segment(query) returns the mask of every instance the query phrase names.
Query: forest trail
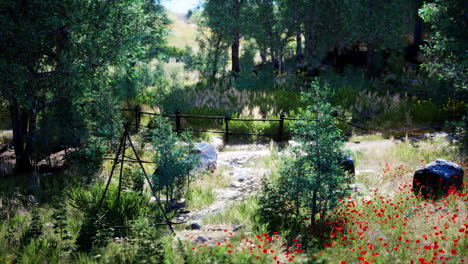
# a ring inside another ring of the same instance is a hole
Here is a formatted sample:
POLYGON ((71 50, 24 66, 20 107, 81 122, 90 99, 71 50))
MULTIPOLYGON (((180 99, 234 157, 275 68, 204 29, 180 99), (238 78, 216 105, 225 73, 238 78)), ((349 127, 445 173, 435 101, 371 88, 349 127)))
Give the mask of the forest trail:
MULTIPOLYGON (((222 169, 224 175, 230 182, 229 187, 215 190, 216 196, 216 201, 207 207, 191 211, 187 214, 183 214, 177 217, 175 221, 186 221, 188 226, 195 224, 199 225, 200 229, 185 229, 176 231, 176 237, 182 240, 190 240, 196 242, 205 242, 208 244, 213 244, 226 238, 231 232, 242 231, 242 224, 237 225, 229 224, 204 224, 203 221, 206 217, 221 213, 236 203, 247 199, 253 193, 259 190, 262 176, 270 171, 262 165, 261 159, 270 155, 269 144, 243 144, 239 145, 226 146, 218 152, 217 161, 217 169, 222 169)), ((219 149, 220 145, 215 143, 219 149)))

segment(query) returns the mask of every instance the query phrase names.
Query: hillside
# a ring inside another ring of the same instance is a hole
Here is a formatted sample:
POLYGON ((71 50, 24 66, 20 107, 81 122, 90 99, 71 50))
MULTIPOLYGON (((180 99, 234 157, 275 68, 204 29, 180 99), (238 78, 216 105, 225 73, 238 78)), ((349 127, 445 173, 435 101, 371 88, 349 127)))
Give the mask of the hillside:
POLYGON ((168 40, 169 45, 177 47, 183 49, 187 46, 191 46, 191 47, 195 48, 196 44, 196 32, 197 30, 196 25, 187 20, 185 14, 178 14, 166 9, 167 14, 169 18, 172 22, 168 27, 171 31, 168 40))

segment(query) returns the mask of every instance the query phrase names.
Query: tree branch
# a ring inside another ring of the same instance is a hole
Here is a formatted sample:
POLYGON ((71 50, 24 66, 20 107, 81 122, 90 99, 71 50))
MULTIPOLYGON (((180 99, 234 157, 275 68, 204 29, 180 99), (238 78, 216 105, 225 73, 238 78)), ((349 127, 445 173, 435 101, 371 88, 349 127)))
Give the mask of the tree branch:
POLYGON ((46 75, 59 74, 71 74, 71 72, 63 70, 56 70, 54 71, 43 72, 35 73, 34 76, 37 77, 41 77, 46 75))

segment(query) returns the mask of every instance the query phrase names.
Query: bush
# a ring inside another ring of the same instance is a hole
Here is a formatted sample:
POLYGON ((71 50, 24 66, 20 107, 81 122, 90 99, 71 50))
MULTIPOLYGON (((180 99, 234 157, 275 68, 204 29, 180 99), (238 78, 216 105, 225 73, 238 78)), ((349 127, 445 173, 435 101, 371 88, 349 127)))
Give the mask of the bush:
POLYGON ((327 211, 337 205, 339 199, 347 194, 352 177, 344 172, 341 166, 343 155, 343 146, 340 131, 335 124, 336 120, 332 115, 333 109, 328 101, 331 95, 329 87, 322 82, 315 80, 312 84, 311 93, 303 93, 303 99, 310 104, 302 117, 307 120, 297 122, 294 130, 300 136, 295 139, 299 142, 299 146, 290 149, 291 159, 287 160, 280 171, 280 185, 288 198, 294 202, 297 216, 305 211, 310 213, 311 225, 315 224, 317 215, 322 219, 327 215, 327 211))
POLYGON ((267 226, 269 232, 278 232, 285 229, 289 228, 291 223, 293 222, 294 213, 292 203, 287 201, 288 200, 284 193, 278 184, 273 183, 267 178, 262 178, 262 188, 258 200, 258 207, 257 211, 259 224, 267 226))
POLYGON ((81 227, 79 235, 76 242, 80 251, 88 251, 95 245, 101 246, 106 244, 109 237, 114 236, 127 236, 127 228, 119 228, 128 225, 128 221, 135 219, 145 213, 154 212, 149 210, 149 197, 138 192, 130 191, 121 192, 120 199, 117 199, 117 186, 111 184, 101 205, 99 207, 104 190, 104 186, 100 184, 94 184, 89 189, 75 188, 68 193, 71 199, 71 205, 84 213, 85 220, 81 227), (119 226, 115 230, 113 226, 119 226))
POLYGON ((182 140, 178 138, 176 134, 172 132, 172 126, 165 120, 158 117, 155 121, 155 127, 151 131, 153 146, 156 152, 154 160, 157 165, 155 172, 150 176, 153 183, 157 196, 164 195, 167 205, 171 201, 181 198, 187 191, 192 180, 190 176, 190 172, 199 158, 195 154, 193 143, 190 134, 186 133, 182 134, 182 140))

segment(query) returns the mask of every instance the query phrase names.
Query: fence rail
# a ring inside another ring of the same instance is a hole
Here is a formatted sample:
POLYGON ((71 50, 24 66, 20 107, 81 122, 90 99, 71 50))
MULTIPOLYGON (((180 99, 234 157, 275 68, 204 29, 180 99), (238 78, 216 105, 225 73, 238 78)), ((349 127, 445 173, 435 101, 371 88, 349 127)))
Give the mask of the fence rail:
MULTIPOLYGON (((209 133, 217 133, 224 134, 224 140, 226 144, 229 142, 229 136, 261 136, 276 137, 276 141, 282 142, 284 139, 284 121, 312 121, 314 120, 290 117, 286 117, 284 112, 279 113, 279 119, 266 119, 231 118, 227 112, 224 116, 213 116, 191 115, 185 115, 181 113, 181 110, 176 110, 174 115, 161 114, 142 111, 140 105, 132 109, 120 109, 123 111, 134 113, 135 122, 134 126, 138 129, 140 127, 141 117, 143 115, 161 116, 175 119, 175 130, 179 135, 182 131, 186 130, 194 132, 209 133), (278 132, 276 134, 268 133, 235 133, 229 131, 229 121, 263 122, 279 122, 278 132), (223 131, 217 130, 209 130, 185 128, 182 128, 181 123, 181 118, 209 119, 214 120, 224 120, 224 125, 225 129, 223 131)), ((357 126, 335 116, 336 119, 347 124, 363 130, 368 131, 367 129, 359 126, 357 126)))

